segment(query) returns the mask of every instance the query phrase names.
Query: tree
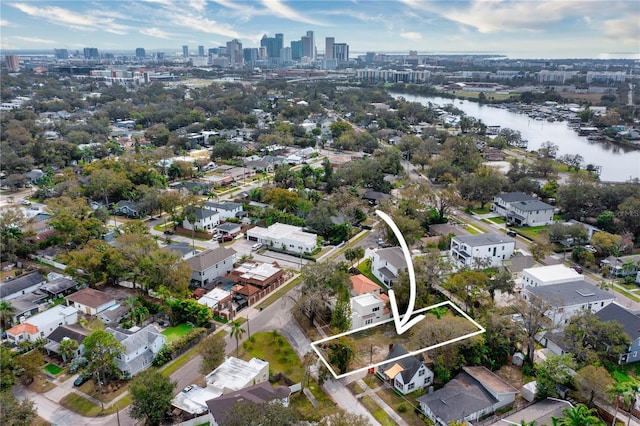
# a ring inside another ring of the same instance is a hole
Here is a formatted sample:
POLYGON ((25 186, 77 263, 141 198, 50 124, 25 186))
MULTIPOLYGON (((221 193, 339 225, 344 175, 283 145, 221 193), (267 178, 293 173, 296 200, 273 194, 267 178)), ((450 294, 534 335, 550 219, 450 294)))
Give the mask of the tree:
POLYGON ((616 425, 620 399, 627 393, 627 386, 625 382, 615 382, 607 386, 605 391, 611 400, 615 400, 615 412, 612 423, 612 426, 616 425))
POLYGON ((8 348, 4 346, 0 346, 0 394, 5 393, 5 391, 9 391, 10 394, 10 388, 15 384, 16 380, 15 372, 16 368, 16 364, 15 357, 14 353, 8 348))
POLYGON ((342 121, 336 121, 330 125, 330 129, 333 137, 336 139, 340 137, 343 133, 354 130, 353 129, 353 127, 348 122, 342 121))
POLYGON ((175 388, 178 383, 170 381, 169 377, 155 369, 148 369, 136 375, 129 385, 129 389, 132 399, 130 414, 133 419, 143 419, 146 425, 160 425, 163 420, 171 410, 171 402, 175 388))
POLYGON ((277 401, 260 404, 247 400, 243 400, 235 403, 227 413, 225 418, 220 422, 220 426, 286 426, 298 424, 298 416, 292 405, 286 407, 277 401))
POLYGON ((471 270, 465 270, 451 275, 445 286, 445 288, 453 293, 457 298, 465 303, 466 309, 468 312, 473 313, 474 305, 482 299, 483 293, 487 288, 487 284, 490 280, 489 276, 481 271, 471 270))
POLYGON ((42 369, 45 364, 43 354, 37 348, 15 358, 17 366, 17 373, 19 376, 22 383, 28 385, 32 383, 35 378, 41 373, 42 369))
POLYGON ((84 339, 85 352, 88 363, 87 370, 91 375, 96 375, 102 383, 106 383, 108 375, 117 373, 117 369, 116 358, 124 352, 125 348, 111 333, 103 330, 96 330, 84 339))
POLYGON ((603 321, 595 314, 588 310, 582 310, 570 318, 569 323, 564 329, 566 347, 567 351, 574 354, 579 362, 589 363, 611 361, 617 362, 621 354, 625 352, 630 343, 628 335, 624 331, 622 324, 616 321, 603 321))
POLYGON ((9 390, 4 392, 0 392, 0 418, 5 426, 28 426, 33 425, 37 417, 37 411, 34 402, 28 399, 19 402, 9 390))
POLYGON ((481 169, 477 172, 469 175, 465 175, 463 179, 458 183, 458 187, 461 197, 467 201, 480 203, 480 208, 483 209, 486 204, 493 199, 493 196, 499 193, 504 185, 504 178, 492 168, 486 167, 481 169))
POLYGON ((354 262, 356 262, 363 257, 364 257, 365 251, 363 247, 361 246, 356 246, 354 247, 349 247, 345 250, 344 254, 346 261, 347 259, 350 263, 351 267, 353 267, 354 262))
POLYGON ((215 334, 203 340, 200 344, 200 353, 202 360, 199 371, 202 374, 206 375, 216 368, 224 361, 225 357, 226 344, 223 338, 220 334, 215 334))
POLYGON ((496 291, 500 291, 501 293, 505 293, 512 294, 514 290, 515 284, 514 280, 512 278, 510 273, 506 271, 502 271, 490 277, 489 281, 487 283, 487 289, 489 293, 492 300, 495 301, 495 295, 496 291))
POLYGON ((530 249, 532 256, 536 261, 541 262, 548 255, 552 252, 552 248, 549 244, 541 242, 536 242, 531 245, 530 249))
POLYGON ((564 417, 560 418, 552 417, 552 426, 582 426, 603 425, 604 423, 597 417, 593 414, 593 410, 582 404, 578 404, 570 409, 564 409, 562 412, 564 417))
POLYGON ((234 338, 235 336, 236 344, 236 356, 239 357, 239 341, 242 337, 245 332, 246 331, 242 328, 242 324, 237 320, 236 320, 231 323, 231 326, 230 337, 234 338))
POLYGON ((343 336, 331 343, 327 344, 327 348, 329 352, 328 358, 329 362, 334 368, 338 370, 339 374, 344 374, 348 371, 350 363, 355 358, 355 351, 353 341, 347 336, 343 336))
POLYGON ((171 309, 172 317, 172 324, 179 324, 189 322, 198 326, 204 326, 212 317, 211 311, 207 306, 200 304, 195 299, 178 299, 169 300, 168 304, 171 309))
POLYGON ((347 297, 343 296, 338 298, 335 305, 332 315, 330 325, 333 329, 334 328, 340 332, 348 331, 351 327, 351 318, 350 299, 347 297))
POLYGON ((0 315, 1 323, 3 328, 7 328, 11 325, 11 321, 12 315, 15 309, 9 301, 4 300, 0 302, 0 315))
POLYGON ((340 409, 339 408, 338 412, 332 415, 324 417, 318 424, 318 426, 367 426, 370 424, 367 417, 340 409))
POLYGON ((601 366, 588 365, 577 371, 577 375, 574 377, 577 389, 585 400, 589 400, 588 405, 592 406, 594 397, 605 398, 607 394, 607 390, 614 382, 611 376, 605 368, 601 366))
POLYGON ((572 354, 566 354, 561 356, 557 355, 550 355, 547 359, 536 365, 537 398, 542 399, 549 397, 558 397, 556 386, 560 384, 565 386, 571 379, 572 371, 575 367, 575 362, 572 354))
POLYGON ((63 361, 66 362, 71 361, 72 358, 74 358, 77 352, 79 345, 77 341, 73 339, 65 337, 60 343, 58 349, 60 354, 63 358, 63 361))
POLYGON ((621 247, 623 243, 623 238, 619 235, 613 234, 603 231, 595 233, 592 237, 591 243, 597 251, 600 256, 604 257, 611 256, 611 255, 616 256, 620 255, 621 247))
POLYGON ((513 306, 522 319, 522 325, 524 333, 525 341, 527 348, 527 354, 529 362, 533 362, 533 357, 535 349, 537 334, 544 329, 548 322, 545 313, 551 309, 551 304, 539 297, 531 295, 528 301, 520 301, 513 306))
POLYGON ((286 189, 280 188, 272 188, 265 193, 264 198, 265 202, 269 203, 275 208, 282 211, 287 212, 291 212, 295 210, 298 204, 299 198, 297 192, 286 189))

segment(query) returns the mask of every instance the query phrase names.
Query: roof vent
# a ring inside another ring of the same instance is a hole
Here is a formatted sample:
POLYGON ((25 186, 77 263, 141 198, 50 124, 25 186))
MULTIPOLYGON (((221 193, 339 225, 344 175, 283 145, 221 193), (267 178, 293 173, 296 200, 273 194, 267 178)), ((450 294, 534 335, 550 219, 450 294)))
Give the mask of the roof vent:
POLYGON ((588 289, 577 289, 576 292, 582 296, 585 297, 594 296, 595 294, 592 290, 588 289))

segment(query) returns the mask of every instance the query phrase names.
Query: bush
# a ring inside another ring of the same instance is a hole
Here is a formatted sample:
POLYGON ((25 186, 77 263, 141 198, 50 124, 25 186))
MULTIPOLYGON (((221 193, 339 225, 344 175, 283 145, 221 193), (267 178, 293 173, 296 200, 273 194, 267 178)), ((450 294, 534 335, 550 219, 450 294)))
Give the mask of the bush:
POLYGON ((77 357, 73 359, 69 365, 69 371, 71 374, 75 374, 79 369, 84 367, 88 364, 88 360, 84 357, 77 357))
POLYGON ((397 410, 399 413, 403 413, 407 412, 407 408, 405 404, 402 403, 398 405, 397 410))

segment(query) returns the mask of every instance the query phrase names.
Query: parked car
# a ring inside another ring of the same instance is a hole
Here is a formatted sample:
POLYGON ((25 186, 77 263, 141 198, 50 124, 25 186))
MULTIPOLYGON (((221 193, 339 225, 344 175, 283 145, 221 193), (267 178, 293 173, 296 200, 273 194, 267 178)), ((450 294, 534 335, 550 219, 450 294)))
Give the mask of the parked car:
POLYGON ((227 234, 218 238, 218 242, 226 242, 231 241, 233 240, 233 236, 227 234))
POLYGON ((508 231, 506 232, 508 236, 513 237, 517 237, 517 232, 513 230, 509 229, 510 230, 506 230, 508 231))
POLYGON ((577 273, 582 274, 583 272, 583 268, 581 266, 575 265, 576 266, 572 266, 572 270, 573 268, 577 273))
POLYGON ((89 377, 81 375, 80 374, 73 383, 73 385, 77 387, 80 386, 89 380, 89 377))
POLYGON ((183 393, 187 393, 193 389, 194 385, 189 385, 185 387, 182 391, 183 393))
POLYGON ((172 235, 175 233, 171 230, 165 230, 164 233, 166 235, 172 235))
POLYGON ((252 251, 257 251, 264 246, 263 245, 262 243, 257 243, 252 246, 252 251))
POLYGON ((32 204, 31 201, 25 199, 25 200, 22 201, 22 205, 29 206, 32 204))

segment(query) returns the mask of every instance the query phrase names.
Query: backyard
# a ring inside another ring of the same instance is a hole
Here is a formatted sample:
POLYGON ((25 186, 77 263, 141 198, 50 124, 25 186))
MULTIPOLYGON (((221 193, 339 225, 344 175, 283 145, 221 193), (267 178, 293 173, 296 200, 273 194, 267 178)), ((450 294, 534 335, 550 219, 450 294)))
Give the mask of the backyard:
POLYGON ((186 335, 194 326, 184 323, 176 326, 165 329, 162 333, 167 339, 167 343, 171 343, 186 335))

